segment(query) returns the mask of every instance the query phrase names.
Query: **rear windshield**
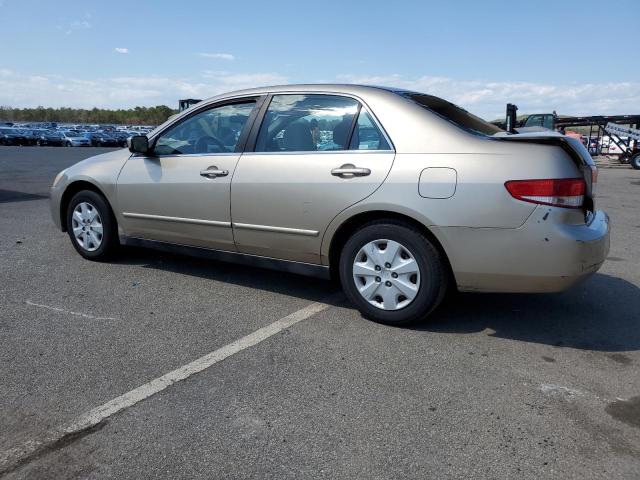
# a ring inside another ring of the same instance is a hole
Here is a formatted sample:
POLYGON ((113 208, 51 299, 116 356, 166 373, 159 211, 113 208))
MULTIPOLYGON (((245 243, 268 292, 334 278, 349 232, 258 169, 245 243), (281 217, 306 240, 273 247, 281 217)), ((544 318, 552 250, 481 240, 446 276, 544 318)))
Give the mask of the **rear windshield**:
POLYGON ((412 92, 402 92, 401 95, 413 101, 419 105, 437 114, 451 123, 465 130, 475 134, 491 136, 504 130, 484 120, 453 104, 435 96, 412 92))

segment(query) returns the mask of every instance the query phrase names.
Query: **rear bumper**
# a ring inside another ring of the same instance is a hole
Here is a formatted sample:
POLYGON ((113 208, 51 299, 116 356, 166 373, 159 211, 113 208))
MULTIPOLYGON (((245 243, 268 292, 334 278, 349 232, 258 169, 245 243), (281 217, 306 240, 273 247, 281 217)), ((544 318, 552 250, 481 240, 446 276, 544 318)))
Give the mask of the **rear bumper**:
POLYGON ((600 268, 609 251, 610 232, 609 219, 605 212, 598 211, 590 215, 586 222, 575 222, 578 212, 557 208, 539 206, 523 225, 517 229, 467 228, 447 227, 437 229, 437 233, 450 259, 459 290, 466 291, 534 293, 539 292, 555 292, 564 290, 593 274, 600 268))

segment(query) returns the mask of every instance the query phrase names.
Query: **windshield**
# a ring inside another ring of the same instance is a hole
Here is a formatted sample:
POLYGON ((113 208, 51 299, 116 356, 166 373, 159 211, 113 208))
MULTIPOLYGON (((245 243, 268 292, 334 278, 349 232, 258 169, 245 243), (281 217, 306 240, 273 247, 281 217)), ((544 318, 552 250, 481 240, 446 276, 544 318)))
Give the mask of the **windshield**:
POLYGON ((401 95, 413 101, 419 105, 437 114, 446 120, 463 129, 471 132, 477 134, 490 136, 503 131, 502 129, 482 119, 455 105, 440 98, 434 96, 413 92, 402 92, 401 95))

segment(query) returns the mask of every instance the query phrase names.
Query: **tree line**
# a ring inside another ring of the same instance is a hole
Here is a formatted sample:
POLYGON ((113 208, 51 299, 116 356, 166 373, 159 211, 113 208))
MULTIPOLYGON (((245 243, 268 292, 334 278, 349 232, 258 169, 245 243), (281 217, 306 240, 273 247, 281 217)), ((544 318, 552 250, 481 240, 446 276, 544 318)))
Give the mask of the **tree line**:
POLYGON ((130 109, 119 109, 115 110, 92 108, 94 109, 60 108, 46 108, 40 106, 36 108, 14 108, 6 106, 0 106, 0 121, 19 122, 46 122, 69 123, 108 124, 120 124, 131 125, 135 124, 146 125, 158 125, 162 123, 170 116, 178 111, 164 105, 152 107, 137 107, 130 109))

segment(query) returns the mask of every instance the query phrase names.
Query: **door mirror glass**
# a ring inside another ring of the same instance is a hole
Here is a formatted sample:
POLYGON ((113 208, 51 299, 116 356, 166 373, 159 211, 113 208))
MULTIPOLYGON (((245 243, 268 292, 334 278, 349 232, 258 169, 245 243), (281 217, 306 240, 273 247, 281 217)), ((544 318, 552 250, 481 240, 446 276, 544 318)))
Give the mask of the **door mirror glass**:
POLYGON ((127 139, 127 141, 130 152, 134 153, 145 154, 145 155, 149 153, 149 145, 147 136, 135 135, 127 139))

